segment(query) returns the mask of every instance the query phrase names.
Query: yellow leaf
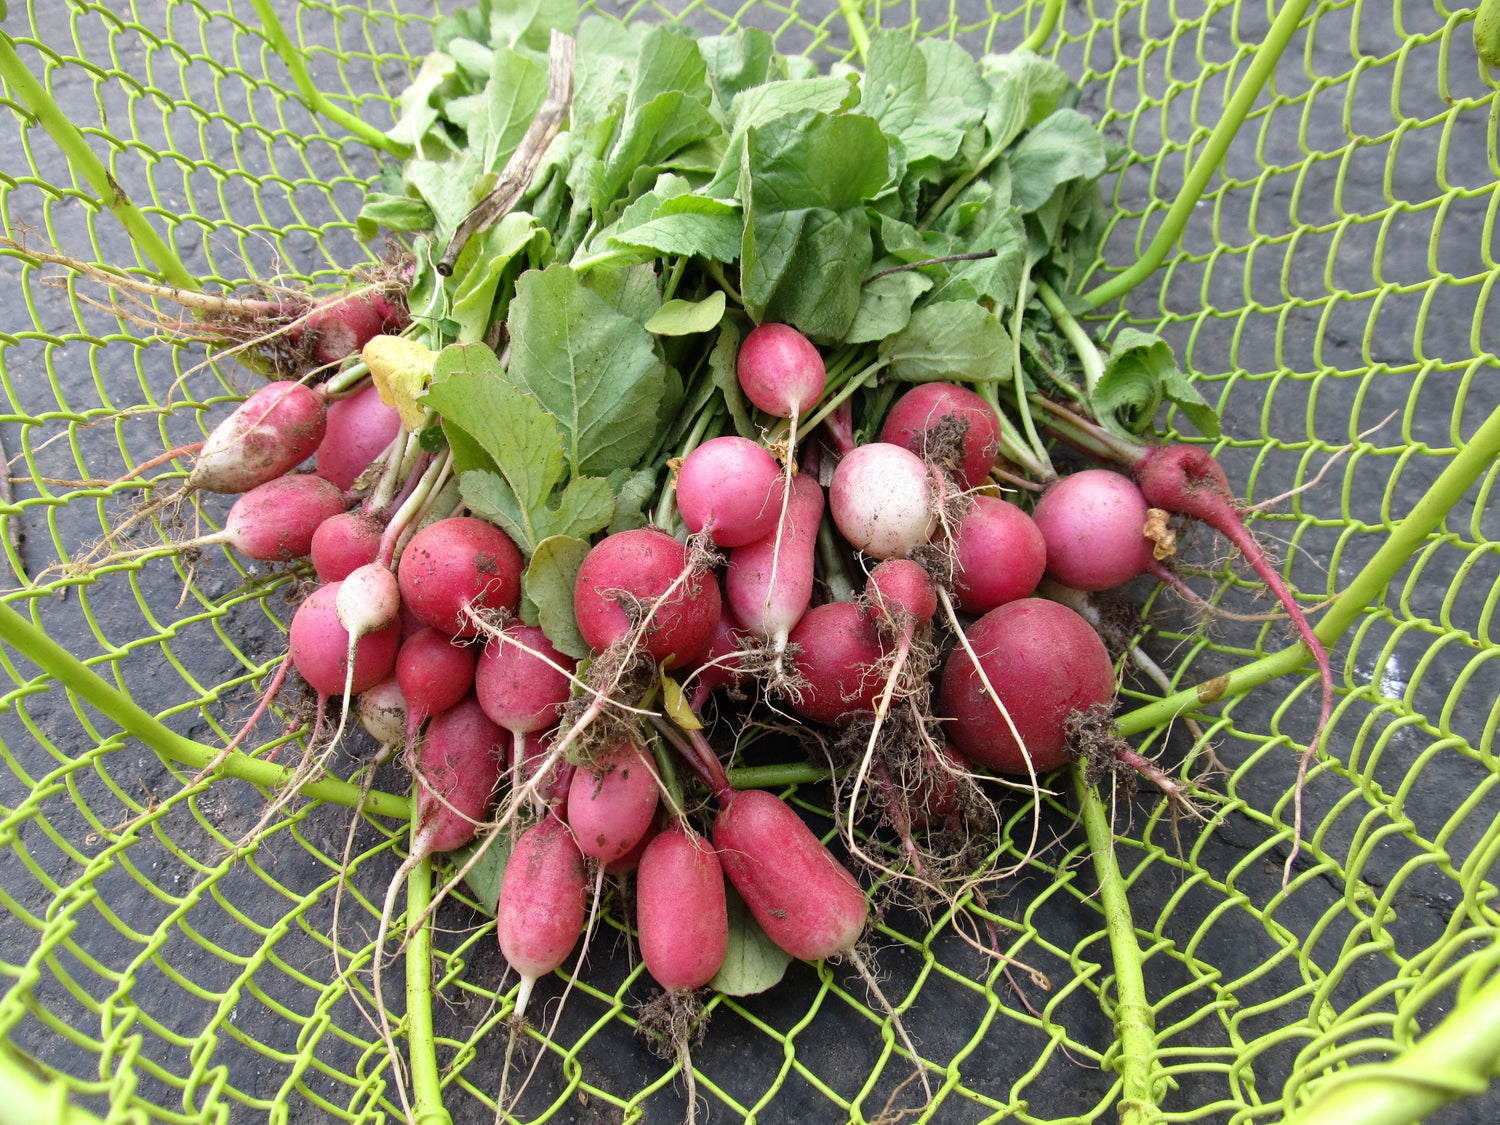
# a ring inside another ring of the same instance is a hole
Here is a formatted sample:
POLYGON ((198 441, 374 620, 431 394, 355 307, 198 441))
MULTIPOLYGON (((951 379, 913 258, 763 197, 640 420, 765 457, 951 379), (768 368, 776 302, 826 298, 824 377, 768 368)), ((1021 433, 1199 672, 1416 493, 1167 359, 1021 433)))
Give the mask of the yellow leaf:
POLYGON ((664 709, 671 720, 680 728, 686 730, 702 730, 702 724, 692 710, 680 685, 664 672, 661 676, 664 709))
POLYGON ((396 408, 406 429, 415 431, 425 419, 425 408, 416 401, 430 382, 437 353, 417 342, 403 337, 380 335, 371 339, 362 349, 362 358, 371 371, 372 380, 385 404, 396 408))

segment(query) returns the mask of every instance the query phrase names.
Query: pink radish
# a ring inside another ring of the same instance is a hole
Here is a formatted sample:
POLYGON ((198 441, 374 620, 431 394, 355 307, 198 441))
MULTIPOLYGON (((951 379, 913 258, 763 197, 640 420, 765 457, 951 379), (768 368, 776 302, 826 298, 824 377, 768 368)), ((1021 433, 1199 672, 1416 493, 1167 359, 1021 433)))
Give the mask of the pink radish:
POLYGON ((832 602, 811 608, 789 635, 789 643, 799 649, 795 662, 804 689, 789 704, 799 716, 830 724, 851 713, 871 710, 885 682, 877 667, 885 654, 875 615, 849 602, 832 602))
POLYGON ((186 480, 186 489, 225 493, 240 493, 284 475, 314 453, 326 432, 326 408, 322 395, 298 382, 275 382, 257 390, 212 431, 199 452, 194 470, 186 480))
POLYGON ((933 382, 916 385, 900 397, 893 406, 880 432, 880 441, 898 445, 939 466, 953 475, 963 489, 975 489, 987 481, 999 448, 1000 432, 998 418, 993 408, 978 394, 967 388, 948 383, 933 382))
POLYGON ((567 821, 584 855, 606 862, 618 860, 631 851, 650 827, 657 810, 660 788, 654 769, 637 746, 626 745, 603 757, 598 767, 580 767, 574 772, 567 799, 567 821))
POLYGON ((607 875, 616 877, 623 884, 623 877, 638 870, 639 862, 650 843, 659 833, 660 816, 653 819, 640 839, 632 849, 616 859, 603 862, 602 870, 607 875))
POLYGON ((555 648, 541 628, 514 623, 497 636, 489 639, 479 657, 475 674, 476 691, 481 704, 493 721, 517 735, 529 734, 555 725, 561 708, 571 696, 572 682, 569 673, 576 662, 555 648))
POLYGON ((593 547, 583 560, 575 584, 575 612, 580 633, 593 650, 600 652, 644 626, 643 651, 669 671, 699 661, 711 641, 720 616, 721 602, 717 582, 696 572, 683 545, 669 535, 652 527, 612 534, 593 547))
POLYGON ((1153 543, 1144 533, 1149 505, 1142 492, 1129 478, 1105 469, 1093 469, 1072 474, 1053 483, 1037 503, 1033 519, 1046 544, 1046 571, 1048 576, 1068 587, 1088 591, 1111 589, 1142 575, 1151 564, 1153 543))
POLYGON ((702 443, 690 452, 677 473, 676 492, 678 508, 690 532, 706 532, 717 547, 736 548, 763 538, 775 528, 781 504, 781 470, 769 450, 739 436, 722 436, 702 443))
POLYGON ((384 523, 362 510, 355 510, 337 514, 325 520, 315 531, 310 544, 310 552, 315 572, 322 582, 341 581, 359 567, 376 561, 384 528, 384 523))
POLYGON ((965 634, 978 662, 962 647, 952 650, 943 669, 939 692, 940 713, 951 719, 947 736, 966 758, 1001 773, 1022 776, 1046 773, 1069 762, 1066 727, 1070 715, 1113 701, 1116 689, 1114 666, 1102 641, 1088 623, 1071 609, 1043 599, 1027 599, 1004 604, 981 617, 965 634))
POLYGON ((316 473, 347 492, 355 481, 390 444, 400 429, 400 417, 396 410, 381 400, 378 388, 369 386, 350 397, 331 403, 327 409, 326 434, 316 450, 316 473))
POLYGON ((1040 583, 1048 563, 1048 546, 1034 520, 1014 504, 983 494, 974 496, 968 510, 960 520, 953 540, 953 599, 965 612, 977 615, 1011 601, 1030 596, 1040 583))
POLYGON ((588 882, 583 856, 568 826, 550 812, 544 819, 520 834, 512 851, 497 905, 497 934, 501 952, 521 978, 513 1014, 523 1016, 536 981, 562 965, 584 931, 588 882))
POLYGON ((408 709, 406 740, 409 746, 414 745, 417 731, 429 717, 445 711, 459 703, 475 686, 475 653, 471 647, 456 642, 438 629, 424 627, 402 641, 396 660, 395 674, 408 709))
POLYGON ((859 447, 839 461, 829 488, 829 509, 840 532, 853 548, 879 559, 905 556, 910 550, 928 542, 936 526, 935 495, 927 466, 919 457, 900 446, 876 442, 859 447))
POLYGON ((813 590, 817 535, 824 508, 824 494, 814 478, 800 473, 792 480, 792 495, 785 521, 765 538, 733 549, 725 575, 724 588, 733 615, 751 631, 771 643, 772 668, 769 678, 773 686, 783 681, 782 665, 790 631, 808 610, 813 590))
POLYGON ((690 706, 695 715, 700 712, 710 695, 719 688, 737 684, 741 676, 741 662, 742 640, 747 634, 736 618, 731 607, 726 604, 722 608, 720 618, 707 651, 692 674, 690 706))
MULTIPOLYGON (((503 771, 506 742, 503 732, 489 721, 471 695, 450 709, 432 716, 413 765, 417 775, 416 814, 412 822, 410 852, 389 883, 374 945, 372 985, 384 1040, 389 1050, 395 1049, 384 1003, 381 982, 385 944, 398 893, 416 867, 434 853, 453 850, 472 841, 487 812, 503 771)), ((414 927, 417 919, 408 919, 408 925, 414 927)))
POLYGON ((513 614, 518 607, 523 560, 517 547, 503 531, 488 522, 472 517, 453 517, 432 523, 415 534, 402 552, 398 572, 401 597, 423 622, 456 637, 475 637, 479 630, 466 613, 498 610, 513 614))
POLYGON ((318 588, 301 603, 293 617, 290 629, 290 648, 293 661, 299 672, 318 694, 325 699, 343 691, 362 692, 374 686, 389 675, 394 667, 399 641, 399 624, 394 622, 361 638, 352 664, 348 659, 349 635, 338 620, 336 602, 342 583, 331 583, 318 588))
POLYGON ((333 365, 359 353, 365 343, 379 334, 400 331, 410 322, 404 300, 394 301, 389 294, 375 286, 320 301, 295 321, 289 334, 295 339, 300 339, 310 350, 312 360, 319 366, 333 365))

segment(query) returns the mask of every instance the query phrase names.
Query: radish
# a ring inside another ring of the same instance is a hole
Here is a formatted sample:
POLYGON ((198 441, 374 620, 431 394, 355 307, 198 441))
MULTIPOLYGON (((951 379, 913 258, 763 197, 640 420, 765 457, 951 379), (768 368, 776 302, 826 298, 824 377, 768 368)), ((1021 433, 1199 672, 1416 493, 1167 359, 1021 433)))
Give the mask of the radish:
POLYGON ((584 857, 569 828, 556 815, 551 813, 519 835, 509 859, 497 906, 497 936, 502 953, 521 978, 512 1018, 523 1017, 536 981, 561 966, 584 931, 586 916, 585 905, 588 883, 584 857))
POLYGON ((1129 478, 1109 470, 1090 469, 1064 477, 1049 486, 1036 505, 1033 519, 1046 545, 1046 575, 1066 586, 1085 591, 1111 589, 1142 575, 1152 563, 1153 541, 1144 534, 1149 506, 1139 487, 1129 478))
POLYGON ((475 517, 450 517, 428 525, 413 536, 401 555, 398 573, 401 598, 423 622, 454 637, 478 636, 479 626, 469 616, 470 612, 497 611, 514 614, 518 608, 523 561, 519 550, 503 530, 475 517))
POLYGON ((824 508, 824 493, 814 478, 800 472, 792 481, 792 496, 784 522, 763 539, 733 549, 724 578, 724 591, 735 618, 755 634, 770 643, 768 683, 772 692, 781 692, 788 679, 783 664, 789 634, 809 607, 813 590, 817 535, 824 508))
POLYGON ((637 746, 627 744, 603 756, 598 766, 578 768, 574 773, 568 793, 566 819, 584 855, 606 863, 619 860, 633 849, 649 829, 657 810, 660 786, 655 770, 637 746))
POLYGON ((362 509, 338 513, 322 522, 314 533, 309 548, 315 572, 322 582, 341 581, 359 567, 376 561, 384 528, 383 523, 362 509))
POLYGON ((347 398, 331 403, 327 409, 326 432, 316 451, 316 473, 346 492, 353 487, 355 481, 391 443, 401 428, 400 414, 381 400, 378 388, 372 385, 347 398))
POLYGON ((731 607, 726 604, 721 610, 721 615, 707 651, 691 675, 692 689, 689 704, 694 714, 699 714, 710 695, 719 688, 738 684, 742 669, 741 651, 745 631, 736 618, 731 607))
POLYGON ((678 509, 690 531, 707 533, 716 547, 735 548, 759 540, 774 530, 781 505, 781 470, 768 450, 747 439, 736 436, 721 436, 702 443, 690 452, 677 472, 676 491, 678 509))
POLYGON ((790 707, 801 717, 831 724, 856 711, 872 710, 884 683, 878 667, 885 654, 875 615, 851 602, 832 602, 811 608, 789 635, 789 644, 796 647, 795 663, 801 689, 789 698, 790 707))
POLYGON ((185 489, 223 493, 242 493, 268 481, 282 476, 313 454, 326 434, 327 414, 324 399, 317 392, 298 382, 274 382, 254 392, 214 429, 203 444, 194 467, 185 484, 185 489))
MULTIPOLYGON (((507 740, 470 695, 453 707, 432 717, 416 757, 416 814, 412 822, 410 852, 389 883, 373 948, 372 989, 386 1046, 394 1057, 395 1047, 385 1007, 381 982, 385 943, 400 888, 420 863, 437 852, 450 851, 474 840, 503 772, 507 740)), ((398 1078, 398 1090, 404 1105, 406 1099, 398 1078)), ((417 919, 408 919, 409 928, 415 927, 417 919)))
POLYGON ((342 583, 335 582, 320 586, 299 605, 290 626, 290 648, 293 661, 298 671, 323 700, 345 690, 358 693, 373 687, 388 676, 394 668, 399 642, 399 621, 364 635, 357 643, 354 661, 348 660, 349 635, 338 619, 336 603, 342 583))
POLYGON ((359 718, 366 731, 382 745, 397 745, 402 743, 406 735, 408 707, 397 677, 392 675, 360 693, 358 703, 359 718))
POLYGON ((1112 702, 1116 689, 1114 666, 1099 636, 1082 617, 1060 604, 1036 598, 1007 603, 981 617, 965 634, 978 663, 962 646, 950 653, 942 673, 939 691, 940 712, 949 719, 948 738, 965 757, 1005 775, 1040 775, 1069 762, 1067 723, 1070 715, 1112 702))
POLYGON ((642 651, 668 671, 699 661, 710 644, 722 610, 718 585, 691 566, 687 549, 672 536, 650 527, 610 535, 590 550, 579 569, 575 585, 575 612, 581 637, 597 652, 639 633, 642 651))
POLYGON ((1008 602, 1030 596, 1040 583, 1048 564, 1048 544, 1033 519, 1015 505, 995 497, 977 494, 958 524, 953 540, 953 599, 967 613, 979 615, 1008 602))
POLYGON ((994 465, 1000 442, 1000 427, 996 411, 975 391, 951 383, 931 382, 917 385, 902 395, 892 407, 880 431, 880 441, 899 445, 950 473, 963 489, 976 489, 986 482, 994 465))
POLYGON ((936 526, 935 498, 929 470, 920 458, 900 446, 879 442, 860 446, 839 462, 829 487, 829 509, 840 532, 853 548, 880 559, 905 556, 909 551, 928 542, 936 526))
POLYGON ((396 659, 395 675, 408 711, 405 733, 407 745, 415 747, 417 730, 429 717, 445 711, 459 703, 476 686, 475 653, 470 646, 459 644, 438 629, 424 627, 403 640, 396 659))
POLYGON ((555 726, 561 710, 571 695, 574 660, 556 649, 541 628, 514 623, 497 635, 491 636, 479 657, 474 675, 477 697, 491 719, 514 735, 518 747, 525 735, 555 726))
POLYGON ((707 841, 676 824, 653 837, 642 853, 636 881, 636 914, 643 964, 665 991, 664 1003, 651 1005, 642 1016, 642 1031, 659 1042, 676 1060, 685 1079, 688 1123, 695 1119, 696 1095, 689 1045, 701 1024, 703 1009, 694 992, 708 984, 723 965, 728 949, 728 915, 723 869, 714 849, 707 841))

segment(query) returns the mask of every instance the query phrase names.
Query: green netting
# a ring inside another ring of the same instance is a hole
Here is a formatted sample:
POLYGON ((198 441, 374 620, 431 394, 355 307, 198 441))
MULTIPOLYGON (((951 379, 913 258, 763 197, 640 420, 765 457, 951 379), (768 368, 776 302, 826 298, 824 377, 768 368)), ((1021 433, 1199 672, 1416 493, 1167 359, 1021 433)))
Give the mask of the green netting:
MULTIPOLYGON (((1327 1088, 1357 1089, 1363 1064, 1396 1059, 1377 1079, 1404 1120, 1453 1093, 1475 1096, 1433 1119, 1492 1120, 1496 907, 1500 645, 1493 631, 1500 563, 1495 502, 1497 123, 1500 101, 1473 53, 1469 11, 1431 3, 1102 1, 1058 6, 961 2, 863 6, 864 19, 999 51, 1032 36, 1083 84, 1083 106, 1122 147, 1106 188, 1116 215, 1096 272, 1097 330, 1137 323, 1168 336, 1226 422, 1218 453, 1294 584, 1311 602, 1354 590, 1323 615, 1336 646, 1336 717, 1309 773, 1298 854, 1282 884, 1294 837, 1293 783, 1319 700, 1283 623, 1196 618, 1158 594, 1148 647, 1182 690, 1245 667, 1196 713, 1217 758, 1201 818, 1182 818, 1122 791, 1091 797, 1062 775, 1039 808, 1010 797, 996 861, 1023 867, 999 892, 932 919, 892 910, 879 927, 882 986, 941 1079, 930 1120, 1262 1120, 1282 1117, 1327 1088), (1279 60, 1257 53, 1279 15, 1295 28, 1279 60), (1219 126, 1239 89, 1254 98, 1237 133, 1219 126), (1150 271, 1121 297, 1110 281, 1144 259, 1150 271), (1455 1010, 1425 1054, 1402 1054, 1455 1010)), ((258 376, 132 324, 100 289, 0 253, 7 303, 0 331, 8 494, 0 505, 6 593, 0 726, 0 1026, 1 1118, 65 1120, 64 1101, 117 1121, 372 1120, 399 1118, 369 993, 371 942, 384 886, 402 857, 404 801, 387 796, 348 833, 354 788, 328 784, 237 851, 298 739, 288 734, 204 781, 202 749, 230 739, 282 654, 289 598, 305 574, 248 568, 227 551, 132 562, 80 581, 56 569, 118 524, 145 493, 129 469, 200 436, 258 376), (136 702, 142 713, 107 720, 68 652, 136 702)), ((52 3, 13 3, 3 27, 0 204, 9 233, 100 263, 227 286, 251 278, 330 283, 384 251, 357 241, 352 219, 383 158, 347 122, 382 128, 429 41, 432 10, 408 3, 52 3), (289 38, 279 54, 264 19, 274 6, 289 38)), ((799 966, 769 995, 715 1000, 708 1038, 693 1053, 709 1120, 874 1120, 910 1071, 891 1027, 847 968, 799 966)), ((650 991, 612 904, 555 1027, 542 1022, 526 1054, 541 1060, 518 1110, 525 1120, 677 1120, 683 1104, 674 1071, 632 1039, 636 1008, 650 991)), ((435 1037, 435 1084, 455 1121, 492 1119, 510 982, 478 905, 457 895, 385 980, 406 1041, 435 1037)), ((825 64, 848 53, 847 21, 831 4, 709 3, 609 11, 682 20, 708 32, 753 22, 825 64)), ((1126 690, 1127 729, 1186 777, 1204 770, 1180 699, 1141 678, 1126 690)), ((1266 608, 1257 588, 1205 533, 1195 545, 1215 601, 1244 612, 1266 608)), ((209 526, 225 509, 212 500, 181 516, 209 526)), ((401 791, 395 770, 376 774, 377 791, 401 791)), ((561 977, 534 1010, 551 1020, 561 977)))

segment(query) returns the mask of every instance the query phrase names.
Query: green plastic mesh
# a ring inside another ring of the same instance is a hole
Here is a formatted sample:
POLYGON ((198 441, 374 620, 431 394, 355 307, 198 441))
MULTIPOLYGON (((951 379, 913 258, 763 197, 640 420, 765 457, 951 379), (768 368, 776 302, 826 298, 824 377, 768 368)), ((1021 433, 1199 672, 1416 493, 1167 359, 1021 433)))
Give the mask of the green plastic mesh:
MULTIPOLYGON (((1317 681, 1303 668, 1198 712, 1212 752, 1194 754, 1188 720, 1142 725, 1138 744, 1205 788, 1196 817, 1113 788, 1087 806, 1065 773, 1039 805, 1009 797, 995 862, 1020 868, 1007 882, 934 918, 892 909, 876 934, 882 986, 936 1074, 932 1121, 1276 1120, 1357 1064, 1396 1057, 1480 988, 1496 966, 1500 691, 1500 522, 1489 465, 1474 485, 1429 497, 1440 514, 1336 646, 1336 717, 1308 773, 1298 853, 1291 866, 1297 765, 1317 715, 1317 681), (1129 968, 1144 993, 1121 992, 1129 968)), ((1217 452, 1248 504, 1268 504, 1252 524, 1311 605, 1345 589, 1496 407, 1500 312, 1495 298, 1499 99, 1474 58, 1469 11, 1417 0, 1313 2, 1157 269, 1093 320, 1099 333, 1129 322, 1166 334, 1225 420, 1217 452)), ((270 790, 159 758, 16 647, 0 648, 0 708, 0 1017, 8 1101, 66 1119, 61 1101, 116 1121, 399 1120, 388 1057, 372 1024, 369 968, 380 901, 404 851, 404 821, 299 801, 246 842, 270 790)), ((132 322, 100 288, 1 253, 6 496, 0 506, 4 599, 50 637, 182 736, 221 746, 239 729, 284 650, 288 603, 305 572, 249 568, 223 548, 125 563, 83 580, 62 569, 148 496, 127 471, 202 434, 259 376, 132 322)), ((13 2, 1 30, 120 190, 208 288, 273 278, 327 285, 385 251, 356 240, 353 218, 382 158, 308 104, 248 1, 13 2)), ((1068 5, 1044 49, 1083 82, 1082 106, 1121 147, 1105 191, 1116 215, 1091 284, 1101 284, 1145 255, 1280 10, 1264 0, 1092 0, 1068 5)), ((711 1001, 712 1024, 693 1055, 708 1121, 876 1120, 912 1071, 886 1018, 847 966, 796 966, 771 994, 711 1001)), ((633 1038, 636 1010, 651 993, 612 899, 560 1015, 564 978, 543 983, 520 1063, 537 1069, 515 1110, 523 1120, 680 1120, 681 1078, 633 1038)), ((493 1119, 511 986, 479 905, 460 892, 438 910, 431 1005, 445 1106, 457 1122, 493 1119)), ((0 98, 0 209, 11 237, 148 275, 153 268, 8 74, 0 98)), ((429 41, 433 10, 402 0, 277 4, 312 84, 336 106, 381 129, 429 41)), ((1172 595, 1150 594, 1148 651, 1185 688, 1289 647, 1286 623, 1190 615, 1172 595)), ((825 64, 848 53, 848 29, 836 5, 702 2, 681 11, 605 4, 612 14, 683 19, 706 32, 756 23, 825 64)), ((956 37, 975 51, 1009 49, 1038 27, 1044 5, 925 2, 866 6, 867 22, 956 37)), ((1254 614, 1269 605, 1221 543, 1200 533, 1196 585, 1225 607, 1254 614)), ((1475 1095, 1432 1120, 1492 1120, 1499 1104, 1479 1074, 1429 1077, 1475 1095)), ((225 507, 211 500, 155 527, 166 540, 212 526, 225 507)), ((250 752, 294 762, 302 713, 286 709, 289 734, 250 752)), ((385 975, 392 1013, 407 1011, 400 958, 385 975)), ((1161 694, 1147 679, 1130 679, 1123 711, 1161 694)), ((368 741, 331 765, 348 778, 368 741)), ((827 795, 809 788, 797 796, 816 815, 827 795)), ((376 789, 403 790, 390 768, 376 789)))

